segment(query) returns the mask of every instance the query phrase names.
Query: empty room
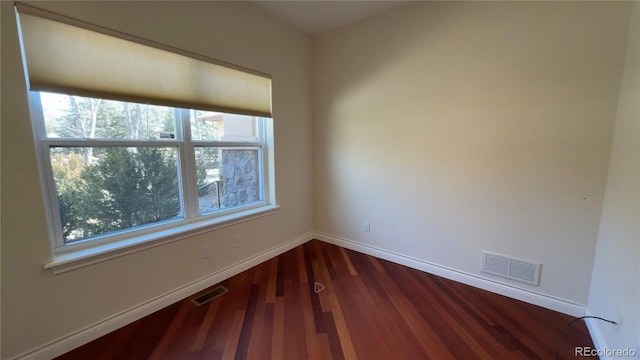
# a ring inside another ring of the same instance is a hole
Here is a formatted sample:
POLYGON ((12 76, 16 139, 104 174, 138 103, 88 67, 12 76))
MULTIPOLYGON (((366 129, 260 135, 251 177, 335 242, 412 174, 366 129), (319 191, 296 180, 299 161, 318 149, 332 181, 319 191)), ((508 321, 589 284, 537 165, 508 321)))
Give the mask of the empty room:
POLYGON ((1 1, 1 246, 0 359, 640 359, 640 1, 545 2, 414 1, 1 1))

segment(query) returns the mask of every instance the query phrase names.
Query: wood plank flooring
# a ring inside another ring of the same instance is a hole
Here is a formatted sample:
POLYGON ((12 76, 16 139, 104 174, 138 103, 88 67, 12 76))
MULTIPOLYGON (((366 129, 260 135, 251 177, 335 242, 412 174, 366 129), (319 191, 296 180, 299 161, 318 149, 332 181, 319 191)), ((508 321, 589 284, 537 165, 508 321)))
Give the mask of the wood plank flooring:
MULTIPOLYGON (((568 316, 319 241, 313 240, 223 282, 229 292, 200 307, 193 305, 190 297, 124 327, 60 357, 67 359, 350 359, 554 359, 562 329, 573 319, 568 316), (314 292, 314 281, 322 283, 327 288, 319 293, 314 292)), ((566 331, 560 351, 560 359, 574 359, 574 346, 593 346, 583 321, 579 321, 566 331)))

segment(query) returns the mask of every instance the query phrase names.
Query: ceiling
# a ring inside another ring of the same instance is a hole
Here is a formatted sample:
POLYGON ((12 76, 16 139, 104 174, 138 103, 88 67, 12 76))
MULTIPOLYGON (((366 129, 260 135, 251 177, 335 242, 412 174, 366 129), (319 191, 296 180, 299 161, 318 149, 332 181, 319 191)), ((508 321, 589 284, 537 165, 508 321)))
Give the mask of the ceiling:
POLYGON ((367 17, 376 14, 386 11, 405 2, 406 1, 379 1, 371 0, 349 1, 306 1, 302 0, 292 1, 275 1, 264 0, 260 1, 248 1, 252 4, 306 33, 314 35, 322 34, 367 17))

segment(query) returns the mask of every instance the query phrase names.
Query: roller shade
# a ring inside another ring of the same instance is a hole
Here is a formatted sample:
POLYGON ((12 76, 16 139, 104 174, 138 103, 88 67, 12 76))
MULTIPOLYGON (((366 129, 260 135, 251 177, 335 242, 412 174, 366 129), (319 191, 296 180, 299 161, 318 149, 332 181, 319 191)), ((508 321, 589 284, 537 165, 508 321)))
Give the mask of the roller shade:
POLYGON ((271 117, 271 76, 230 65, 145 40, 131 37, 125 38, 116 32, 21 4, 17 4, 23 52, 25 58, 30 90, 60 92, 77 95, 188 108, 271 117))

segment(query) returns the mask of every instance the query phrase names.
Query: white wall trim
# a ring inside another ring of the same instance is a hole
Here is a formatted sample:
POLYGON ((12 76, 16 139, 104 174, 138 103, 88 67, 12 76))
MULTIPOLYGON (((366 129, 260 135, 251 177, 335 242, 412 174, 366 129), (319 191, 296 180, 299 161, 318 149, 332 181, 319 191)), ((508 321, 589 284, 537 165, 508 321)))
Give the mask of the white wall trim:
MULTIPOLYGON (((585 322, 590 335, 593 342, 594 346, 602 356, 598 357, 602 360, 612 360, 617 359, 617 357, 607 356, 607 349, 612 350, 609 346, 602 330, 604 326, 616 326, 597 319, 591 318, 586 318, 585 322)), ((631 357, 624 357, 630 359, 640 360, 640 345, 638 345, 632 350, 635 350, 635 355, 631 357)), ((594 315, 587 306, 585 313, 588 316, 595 316, 594 315)), ((614 355, 610 351, 608 355, 614 355)))
POLYGON ((576 317, 585 315, 585 305, 580 304, 564 299, 503 283, 472 274, 412 257, 340 237, 324 233, 316 233, 316 239, 373 256, 416 269, 485 290, 529 303, 576 317))
POLYGON ((10 360, 51 359, 70 351, 128 324, 216 284, 309 241, 314 239, 314 233, 308 232, 275 247, 264 251, 214 273, 145 302, 128 309, 48 343, 14 357, 10 360))
MULTIPOLYGON (((585 323, 590 335, 596 349, 601 351, 608 348, 606 340, 603 334, 600 326, 601 320, 590 318, 586 318, 585 323)), ((589 308, 586 308, 585 315, 590 316, 594 315, 589 308)), ((609 357, 601 356, 600 359, 603 360, 608 360, 613 358, 609 357)))

